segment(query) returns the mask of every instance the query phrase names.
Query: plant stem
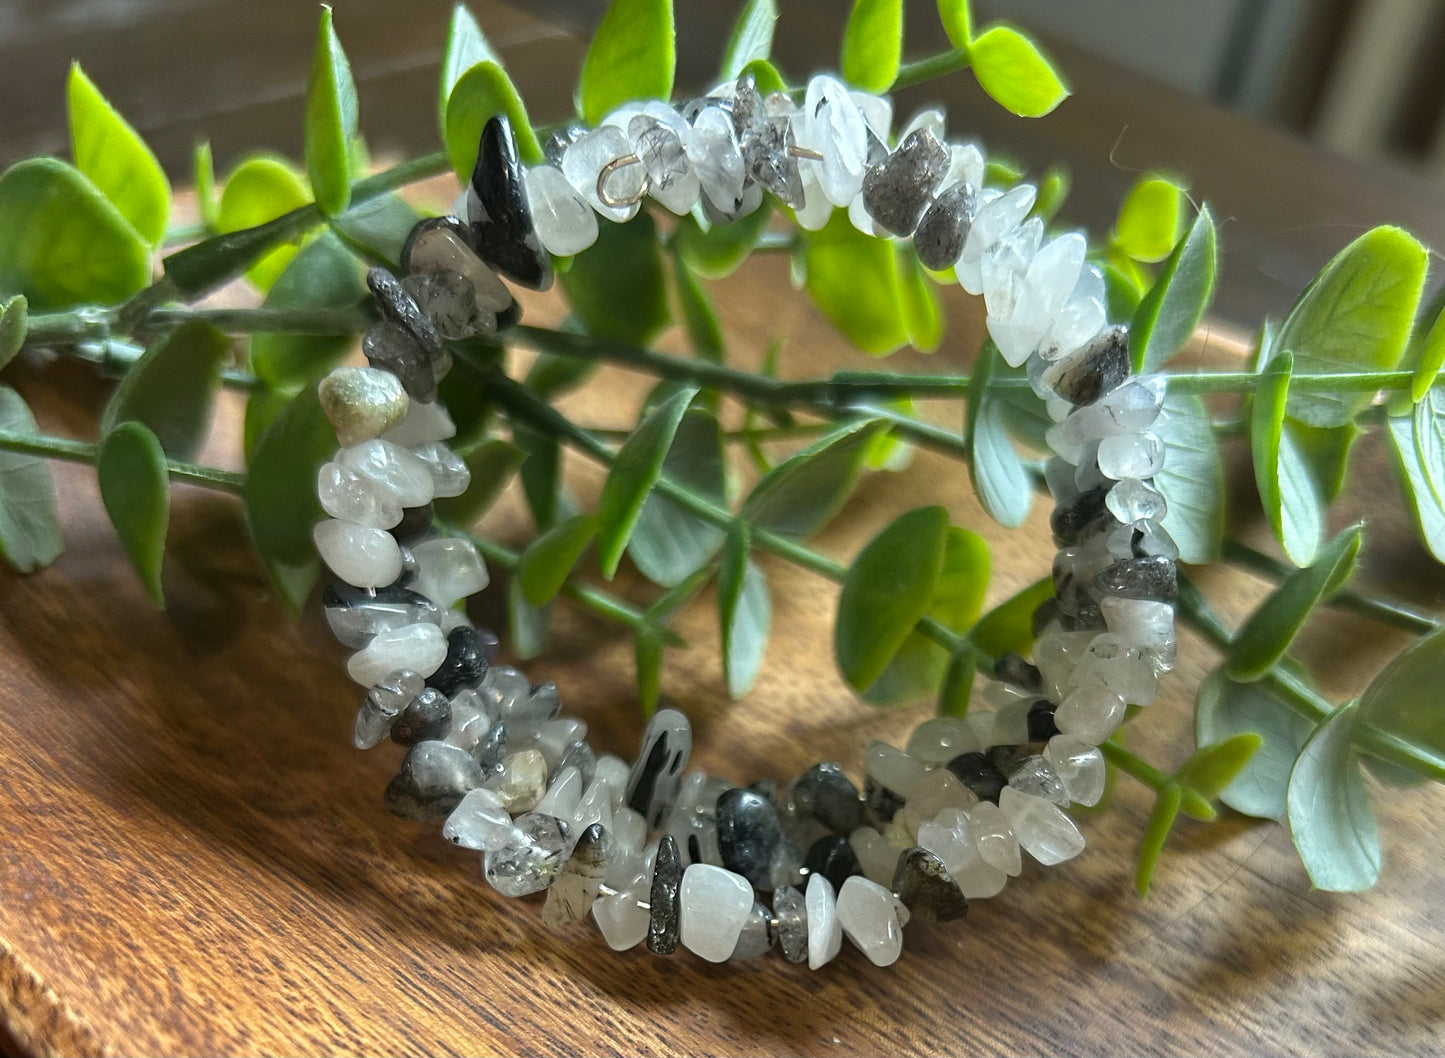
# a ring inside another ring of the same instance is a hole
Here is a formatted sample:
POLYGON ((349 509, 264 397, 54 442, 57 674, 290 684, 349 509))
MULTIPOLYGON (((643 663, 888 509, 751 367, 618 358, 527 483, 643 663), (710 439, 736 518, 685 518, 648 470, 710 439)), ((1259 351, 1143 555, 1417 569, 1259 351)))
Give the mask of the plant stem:
MULTIPOLYGON (((62 354, 96 365, 104 372, 116 376, 122 376, 132 369, 145 352, 142 347, 120 339, 108 339, 98 342, 83 342, 62 347, 62 354)), ((264 383, 252 373, 243 370, 227 368, 221 372, 221 384, 227 388, 244 392, 251 392, 264 388, 264 383)))
MULTIPOLYGON (((1397 603, 1378 597, 1364 595, 1347 588, 1336 593, 1326 604, 1352 611, 1415 634, 1428 634, 1437 630, 1440 625, 1429 616, 1397 603)), ((1279 580, 1294 572, 1294 568, 1237 540, 1229 539, 1224 542, 1223 555, 1226 560, 1279 580)))
MULTIPOLYGON (((305 309, 157 307, 149 311, 142 322, 146 328, 169 329, 187 322, 201 321, 230 333, 256 333, 260 332, 323 335, 350 335, 364 329, 375 318, 364 306, 351 309, 305 309)), ((120 309, 106 309, 36 315, 30 318, 26 336, 26 345, 50 345, 84 341, 101 341, 109 338, 120 321, 120 309)))
POLYGON ((895 91, 907 88, 927 81, 934 78, 957 72, 970 66, 967 51, 960 48, 902 65, 890 90, 895 91))
POLYGON ((1105 759, 1119 769, 1157 792, 1171 781, 1170 777, 1145 761, 1118 743, 1111 740, 1107 740, 1098 746, 1105 759))
MULTIPOLYGON (((85 464, 95 466, 100 447, 94 443, 46 435, 0 430, 0 451, 21 453, 85 464)), ((245 475, 223 469, 169 459, 165 462, 169 475, 175 480, 234 494, 243 493, 246 480, 245 475)))

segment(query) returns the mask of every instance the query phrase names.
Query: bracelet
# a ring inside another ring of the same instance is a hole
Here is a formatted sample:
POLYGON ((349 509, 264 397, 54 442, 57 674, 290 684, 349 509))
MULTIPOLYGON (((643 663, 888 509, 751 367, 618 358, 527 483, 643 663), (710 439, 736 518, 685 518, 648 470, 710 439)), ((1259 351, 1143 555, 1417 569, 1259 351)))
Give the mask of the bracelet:
POLYGON ((749 76, 678 108, 657 100, 624 105, 594 130, 571 125, 548 139, 545 164, 523 170, 506 117, 487 122, 461 214, 418 222, 402 253, 403 278, 374 267, 367 279, 381 316, 362 339, 369 367, 339 367, 320 383, 320 398, 342 448, 319 472, 318 496, 329 519, 315 526, 315 547, 338 580, 324 594, 326 620, 350 655, 348 674, 366 689, 353 740, 365 750, 389 738, 408 751, 384 798, 392 813, 411 820, 443 819, 443 836, 481 854, 486 881, 509 897, 546 891, 543 922, 561 928, 591 914, 610 948, 672 953, 680 944, 710 962, 750 959, 777 945, 789 961, 824 966, 847 938, 878 966, 898 959, 906 921, 950 921, 1021 873, 1023 852, 1045 866, 1076 857, 1085 841, 1065 809, 1101 798, 1106 774, 1099 746, 1121 723, 1129 705, 1148 705, 1175 659, 1173 616, 1178 551, 1161 523, 1167 506, 1150 481, 1164 466, 1165 444, 1151 429, 1162 415, 1163 380, 1133 374, 1126 329, 1106 322, 1103 283, 1078 232, 1045 238, 1032 186, 983 187, 983 155, 974 144, 947 145, 938 111, 924 111, 890 143, 891 103, 821 75, 810 80, 801 108, 782 93, 762 98, 749 76), (682 712, 664 708, 651 717, 634 763, 593 753, 583 720, 561 715, 558 689, 496 662, 497 637, 473 627, 457 605, 489 582, 473 543, 434 532, 431 500, 464 493, 470 472, 445 442, 456 432, 436 390, 451 363, 447 342, 492 335, 519 317, 505 280, 539 290, 552 283, 552 257, 580 253, 597 238, 599 220, 628 221, 647 196, 676 215, 698 210, 712 223, 728 223, 759 208, 765 190, 790 207, 803 228, 819 228, 838 207, 865 233, 911 241, 920 262, 986 299, 988 331, 1005 362, 1025 370, 1052 417, 1046 478, 1054 499, 1054 595, 1036 610, 1033 660, 1003 655, 983 696, 992 709, 924 721, 903 750, 875 740, 866 749, 862 794, 836 762, 819 762, 784 787, 766 778, 745 787, 687 768, 692 732, 682 712))

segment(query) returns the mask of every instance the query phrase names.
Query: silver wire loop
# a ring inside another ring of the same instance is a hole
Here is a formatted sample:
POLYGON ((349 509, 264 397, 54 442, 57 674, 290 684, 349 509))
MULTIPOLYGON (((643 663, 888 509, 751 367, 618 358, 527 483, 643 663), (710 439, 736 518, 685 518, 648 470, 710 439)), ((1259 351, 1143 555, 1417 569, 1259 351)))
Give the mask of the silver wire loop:
POLYGON ((617 199, 607 193, 606 184, 615 173, 634 164, 641 165, 643 161, 635 154, 629 154, 611 160, 600 170, 597 180, 597 198, 607 208, 625 208, 639 203, 647 192, 648 182, 645 173, 639 189, 635 195, 624 199, 617 199))
POLYGON ((823 161, 824 157, 819 151, 810 148, 793 144, 788 146, 788 154, 794 158, 803 159, 807 159, 815 161, 823 161))

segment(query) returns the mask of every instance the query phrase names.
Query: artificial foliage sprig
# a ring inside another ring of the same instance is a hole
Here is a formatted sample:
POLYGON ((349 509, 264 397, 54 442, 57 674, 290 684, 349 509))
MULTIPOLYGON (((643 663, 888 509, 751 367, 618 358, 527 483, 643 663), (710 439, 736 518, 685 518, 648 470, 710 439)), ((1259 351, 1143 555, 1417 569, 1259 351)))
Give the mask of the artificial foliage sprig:
MULTIPOLYGON (((507 570, 510 649, 523 658, 544 650, 552 605, 564 598, 618 624, 635 642, 640 705, 656 706, 666 652, 683 644, 671 621, 711 586, 727 693, 745 695, 764 664, 771 625, 770 565, 781 560, 841 586, 832 647, 843 679, 878 706, 933 698, 942 713, 963 714, 973 686, 1004 653, 1029 651, 1033 610, 1054 591, 1047 578, 989 609, 989 548, 939 506, 906 511, 844 562, 807 542, 846 509, 864 475, 904 470, 915 445, 965 463, 984 509, 1004 526, 1020 525, 1031 508, 1050 418, 1025 378, 985 342, 967 373, 916 374, 853 365, 820 379, 782 378, 783 344, 770 347, 758 372, 737 366, 708 289, 759 253, 787 253, 796 282, 851 345, 879 359, 907 345, 929 352, 944 340, 940 290, 953 276, 927 273, 909 253, 857 231, 840 211, 818 231, 795 230, 784 205, 769 201, 741 222, 714 227, 698 212, 661 227, 647 210, 556 267, 573 315, 558 329, 513 325, 491 341, 454 343, 456 370, 442 385, 474 486, 436 508, 444 531, 469 535, 492 565, 507 570), (656 380, 634 429, 606 432, 572 420, 554 402, 605 362, 656 380), (475 526, 512 477, 519 477, 537 535, 521 549, 476 534, 475 526), (605 486, 590 509, 567 492, 560 467, 568 449, 605 469, 605 486), (676 321, 686 330, 692 355, 659 353, 652 345, 676 321), (605 587, 626 561, 653 589, 605 587), (743 479, 727 450, 745 449, 753 471, 743 479), (946 421, 927 410, 938 402, 964 405, 946 421), (523 373, 515 349, 533 353, 523 373)), ((484 122, 504 112, 526 161, 540 159, 543 135, 475 18, 458 4, 445 46, 438 92, 439 151, 372 173, 349 65, 329 9, 323 8, 306 98, 304 168, 272 153, 251 154, 218 180, 208 144, 193 159, 200 219, 172 216, 170 184, 151 151, 77 65, 68 82, 72 159, 27 158, 0 174, 0 368, 26 349, 73 355, 121 378, 91 441, 42 434, 18 392, 0 385, 0 551, 24 573, 52 563, 63 547, 47 459, 95 465, 104 504, 147 592, 158 604, 172 481, 241 495, 259 559, 293 609, 306 603, 320 572, 311 539, 315 471, 335 445, 314 389, 374 318, 361 279, 364 264, 395 265, 418 212, 397 191, 450 170, 466 181, 484 122), (221 385, 246 394, 244 474, 194 464, 221 385), (244 276, 260 305, 221 309, 195 303, 244 276)), ((1361 433, 1385 434, 1407 510, 1430 554, 1445 562, 1445 314, 1421 303, 1429 255, 1407 232, 1384 226, 1355 239, 1324 268, 1280 322, 1265 321, 1248 369, 1167 375, 1167 468, 1156 480, 1185 563, 1235 562, 1278 582, 1237 630, 1228 628, 1186 577, 1178 607, 1220 654, 1194 705, 1197 746, 1173 768, 1143 760, 1116 740, 1102 746, 1111 767, 1155 792, 1135 879, 1142 893, 1179 818, 1209 822, 1223 805, 1248 815, 1287 820, 1309 875, 1321 888, 1360 889, 1376 881, 1382 857, 1364 769, 1391 786, 1445 780, 1445 737, 1433 693, 1445 671, 1445 635, 1437 618, 1350 587, 1369 526, 1351 526, 1327 542, 1323 531, 1361 433), (1320 607, 1335 606, 1418 635, 1356 700, 1341 705, 1321 697, 1289 649, 1320 607), (1284 557, 1265 555, 1232 536, 1238 513, 1225 510, 1222 447, 1246 445, 1261 507, 1284 557), (1206 395, 1240 396, 1240 416, 1220 422, 1206 395)), ((1191 212, 1181 181, 1154 172, 1139 179, 1089 258, 1105 278, 1111 318, 1129 320, 1137 369, 1159 371, 1186 344, 1211 306, 1220 238, 1207 205, 1191 212)), ((854 0, 837 65, 855 86, 879 92, 970 69, 986 92, 1015 115, 1041 116, 1066 99, 1067 83, 1028 35, 1010 24, 975 26, 967 0, 938 0, 950 51, 906 61, 902 0, 854 0)), ((581 65, 576 116, 594 122, 622 102, 670 96, 676 64, 671 0, 613 0, 581 65)), ((792 91, 771 57, 775 0, 748 0, 719 60, 719 80, 750 74, 764 91, 792 91)), ((1066 171, 1044 172, 1034 213, 1053 226, 1069 191, 1066 171)), ((992 157, 985 179, 1002 188, 1022 179, 1023 168, 992 157)))

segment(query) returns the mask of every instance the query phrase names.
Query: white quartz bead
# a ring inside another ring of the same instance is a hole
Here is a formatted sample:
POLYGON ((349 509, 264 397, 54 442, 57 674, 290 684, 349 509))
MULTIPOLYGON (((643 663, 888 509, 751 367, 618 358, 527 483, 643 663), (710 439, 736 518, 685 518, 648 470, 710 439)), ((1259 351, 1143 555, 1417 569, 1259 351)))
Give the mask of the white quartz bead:
POLYGON ((1106 292, 1102 274, 1094 265, 1088 265, 1081 270, 1077 284, 1059 312, 1046 339, 1040 344, 1040 356, 1045 361, 1056 361, 1080 349, 1106 326, 1106 292))
POLYGON ((612 163, 632 155, 632 148, 625 133, 614 125, 605 125, 582 135, 564 150, 560 170, 578 194, 595 210, 605 218, 618 222, 630 220, 638 212, 646 178, 644 166, 639 162, 616 166, 604 178, 603 173, 612 163), (610 200, 628 203, 621 206, 606 206, 599 194, 599 177, 602 181, 610 200))
POLYGON ((752 911, 754 896, 752 886, 741 875, 710 864, 694 863, 685 869, 680 888, 680 942, 700 958, 716 963, 724 962, 731 956, 743 927, 752 911))
MULTIPOLYGON (((1083 265, 1086 245, 1083 235, 1068 232, 1040 246, 1013 287, 1012 302, 995 309, 995 301, 989 301, 989 329, 1006 361, 1013 366, 1019 366, 1036 350, 1045 338, 1074 288, 1083 265)), ((985 257, 982 264, 986 301, 989 293, 990 266, 1002 249, 1009 245, 1010 236, 999 242, 985 257)), ((1016 232, 1024 232, 1041 219, 1035 217, 1022 224, 1016 232)))
POLYGON ((573 818, 575 826, 574 832, 579 835, 594 823, 598 823, 609 833, 615 833, 615 824, 611 804, 610 788, 604 783, 599 783, 595 778, 587 788, 579 803, 573 818))
MULTIPOLYGON (((646 840, 647 832, 646 821, 639 812, 625 806, 614 810, 612 832, 618 855, 622 857, 640 855, 646 840)), ((594 785, 601 780, 594 779, 594 785)))
POLYGON ((866 126, 885 146, 889 141, 893 112, 893 103, 890 96, 880 96, 855 90, 850 92, 850 97, 862 115, 866 126))
POLYGON ((906 799, 925 772, 924 764, 895 747, 875 739, 868 744, 865 759, 865 776, 868 781, 880 785, 899 797, 906 799))
POLYGON ((938 856, 962 891, 969 899, 994 897, 1001 891, 1008 880, 1006 874, 983 859, 977 846, 965 811, 961 809, 947 809, 933 820, 920 827, 917 836, 917 844, 938 856))
POLYGON ((978 803, 978 797, 946 768, 937 768, 926 773, 913 787, 900 813, 906 826, 914 835, 922 824, 931 820, 947 808, 968 808, 978 803))
POLYGON ((438 625, 427 623, 420 623, 378 633, 366 647, 352 655, 347 664, 348 673, 353 680, 365 687, 371 687, 391 673, 400 669, 410 669, 424 678, 434 673, 445 658, 448 646, 445 637, 438 625))
POLYGON ((743 196, 745 173, 744 163, 731 119, 717 106, 707 106, 699 113, 685 144, 688 156, 699 179, 702 192, 717 208, 732 210, 743 196))
POLYGON ((412 588, 444 609, 450 608, 459 600, 475 594, 485 588, 490 580, 485 564, 471 541, 458 538, 432 538, 417 544, 411 549, 418 566, 417 576, 412 588))
POLYGON ((992 867, 1014 877, 1021 873, 1022 863, 1018 842, 1007 819, 997 805, 990 801, 982 801, 964 811, 981 858, 992 867))
POLYGON ((824 227, 832 215, 834 207, 822 190, 814 167, 803 166, 801 175, 804 200, 804 206, 794 210, 794 217, 799 227, 808 231, 817 231, 824 227))
POLYGON ((983 293, 980 265, 984 255, 1005 235, 1020 225, 1033 206, 1037 191, 1031 184, 1020 184, 1007 192, 992 198, 980 194, 980 203, 956 268, 960 283, 969 293, 976 295, 983 293))
POLYGON ((896 869, 899 853, 878 831, 870 827, 862 826, 853 831, 849 837, 849 844, 858 860, 864 876, 883 885, 890 885, 896 869))
POLYGON ((1116 519, 1126 524, 1138 521, 1162 521, 1167 515, 1167 502, 1162 493, 1148 484, 1135 478, 1125 478, 1113 487, 1106 497, 1106 506, 1116 519))
POLYGON ((816 970, 836 957, 841 949, 842 929, 837 916, 835 892, 831 883, 820 874, 812 874, 809 879, 805 892, 805 904, 808 932, 808 962, 810 969, 816 970))
POLYGON ((1161 412, 1165 388, 1164 376, 1151 375, 1133 378, 1091 404, 1078 408, 1061 424, 1060 437, 1067 444, 1084 444, 1110 437, 1146 429, 1158 419, 1161 412))
POLYGON ((318 472, 317 495, 323 510, 334 518, 369 528, 390 529, 397 525, 403 517, 403 507, 393 494, 381 488, 373 481, 338 463, 329 462, 322 465, 318 472))
POLYGON ((945 190, 959 183, 965 183, 976 189, 983 186, 985 171, 985 160, 981 150, 976 143, 949 144, 950 159, 949 168, 940 191, 945 190))
POLYGON ((1071 802, 1085 806, 1092 806, 1098 803, 1106 787, 1107 771, 1101 751, 1069 735, 1061 733, 1052 737, 1044 749, 1044 756, 1062 782, 1071 802))
POLYGON ((410 450, 427 465, 433 477, 435 498, 448 498, 462 495, 470 485, 471 473, 464 460, 448 446, 440 442, 427 442, 414 447, 410 450))
POLYGON ((1059 704, 1055 712, 1055 724, 1060 732, 1070 735, 1088 744, 1097 745, 1107 739, 1124 720, 1127 704, 1121 695, 1101 685, 1091 684, 1073 689, 1059 704))
POLYGON ((914 731, 907 745, 907 754, 927 765, 936 766, 945 764, 961 754, 981 749, 965 719, 960 717, 938 716, 924 722, 914 731))
POLYGON ((528 202, 538 238, 549 253, 561 257, 572 256, 590 247, 597 239, 599 232, 598 218, 588 201, 575 189, 561 170, 550 164, 528 169, 525 179, 528 202))
POLYGON ((373 481, 396 499, 404 507, 420 507, 430 502, 434 494, 434 484, 431 471, 425 462, 408 450, 389 441, 373 439, 340 451, 336 459, 340 464, 373 481))
POLYGON ((897 142, 902 143, 912 133, 921 129, 932 132, 933 136, 941 143, 946 142, 946 116, 942 109, 935 107, 931 107, 918 111, 898 134, 897 142))
POLYGON ((547 765, 543 754, 534 747, 507 754, 500 770, 487 779, 486 787, 495 791, 500 798, 504 807, 515 816, 532 810, 543 798, 547 790, 547 765))
POLYGON ((428 403, 412 400, 402 421, 395 427, 383 434, 381 439, 405 448, 432 441, 444 441, 456 435, 456 427, 445 407, 435 402, 428 403))
POLYGON ((892 234, 874 222, 867 211, 861 192, 850 202, 848 209, 848 218, 857 230, 872 237, 886 239, 893 238, 892 234))
POLYGON ((901 955, 904 925, 908 917, 907 909, 889 889, 864 877, 855 875, 845 880, 836 897, 836 914, 839 925, 845 936, 876 966, 889 966, 901 955))
POLYGON ((484 788, 476 788, 468 792, 444 823, 442 833, 444 838, 465 848, 483 851, 496 851, 521 840, 509 814, 495 791, 484 788))
POLYGON ((1005 787, 1000 796, 999 806, 1010 825, 1021 847, 1040 863, 1047 866, 1063 862, 1078 855, 1084 848, 1084 838, 1068 815, 1056 805, 1046 799, 1005 787))
POLYGON ((629 884, 619 888, 615 895, 601 897, 592 904, 592 914, 605 941, 612 950, 621 951, 628 950, 644 940, 650 927, 650 911, 641 905, 649 900, 652 869, 639 870, 629 884))
POLYGON ((647 175, 647 189, 652 198, 676 215, 687 214, 697 202, 700 194, 700 181, 687 156, 685 144, 691 130, 677 112, 665 103, 654 101, 647 104, 640 113, 632 117, 626 128, 634 153, 640 157, 647 175))
POLYGON ((396 581, 402 570, 402 561, 399 547, 394 537, 383 529, 367 527, 336 519, 331 519, 318 523, 313 530, 313 541, 322 560, 342 580, 357 587, 369 589, 383 587, 396 581))
POLYGON ((825 198, 834 206, 847 206, 861 189, 867 154, 867 129, 862 112, 849 94, 848 88, 835 78, 825 75, 816 75, 808 83, 801 115, 795 126, 799 145, 816 151, 823 156, 821 161, 806 161, 801 164, 816 167, 819 185, 825 198))
POLYGON ((1096 635, 1080 658, 1069 678, 1070 686, 1077 687, 1093 684, 1102 685, 1119 694, 1130 704, 1147 706, 1157 696, 1159 677, 1152 664, 1137 647, 1131 647, 1118 633, 1106 632, 1096 635))
POLYGON ((611 793, 611 803, 615 816, 623 806, 631 767, 617 755, 607 754, 597 758, 594 779, 607 782, 611 793))
POLYGON ((1126 642, 1139 647, 1149 655, 1156 668, 1166 672, 1174 666, 1177 651, 1173 620, 1174 612, 1172 605, 1163 602, 1127 599, 1105 596, 1100 602, 1100 608, 1108 629, 1121 635, 1126 642))
POLYGON ((1144 479, 1151 478, 1163 469, 1165 461, 1165 446, 1157 433, 1142 431, 1103 439, 1098 446, 1098 466, 1101 473, 1114 480, 1129 478, 1144 479))
POLYGON ((452 229, 438 226, 422 231, 413 239, 406 264, 411 273, 432 273, 448 271, 464 276, 475 293, 477 306, 488 312, 497 313, 506 310, 512 303, 513 299, 510 291, 502 281, 452 229))
POLYGON ((549 786, 546 793, 532 810, 543 814, 565 820, 570 827, 575 817, 583 792, 583 781, 580 773, 576 767, 569 766, 555 776, 549 786))
MULTIPOLYGON (((1034 664, 1039 668, 1045 691, 1048 697, 1057 702, 1070 692, 1072 672, 1092 642, 1095 632, 1062 632, 1054 630, 1044 632, 1036 642, 1034 650, 1034 664)), ((1075 568, 1073 572, 1076 577, 1087 575, 1075 568)))

